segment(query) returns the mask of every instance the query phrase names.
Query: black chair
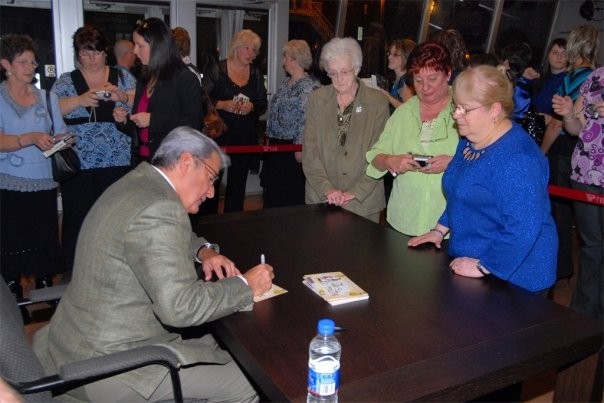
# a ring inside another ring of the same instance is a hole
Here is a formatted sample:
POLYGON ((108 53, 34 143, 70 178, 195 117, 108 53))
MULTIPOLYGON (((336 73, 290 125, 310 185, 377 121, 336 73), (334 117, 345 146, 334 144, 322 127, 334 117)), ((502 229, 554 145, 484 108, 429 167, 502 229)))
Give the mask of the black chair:
MULTIPOLYGON (((5 380, 15 389, 22 394, 27 402, 46 402, 53 401, 51 391, 57 391, 79 386, 149 365, 161 365, 169 369, 174 393, 174 401, 183 402, 181 386, 178 370, 180 366, 178 359, 169 349, 162 346, 146 346, 125 351, 66 364, 60 367, 58 374, 47 376, 44 372, 40 362, 28 342, 25 334, 23 321, 15 298, 4 281, 0 277, 0 376, 5 380)), ((50 287, 46 292, 51 301, 63 294, 61 289, 51 290, 56 287, 50 287)), ((28 303, 42 302, 42 296, 33 294, 28 303)))

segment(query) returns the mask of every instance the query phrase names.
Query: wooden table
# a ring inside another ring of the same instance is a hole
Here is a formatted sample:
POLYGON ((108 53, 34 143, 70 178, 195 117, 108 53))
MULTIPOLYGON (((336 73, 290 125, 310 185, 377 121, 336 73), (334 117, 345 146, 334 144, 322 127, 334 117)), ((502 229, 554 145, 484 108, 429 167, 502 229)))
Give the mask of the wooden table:
POLYGON ((602 324, 495 278, 473 279, 453 275, 449 270, 447 255, 431 247, 416 250, 406 247, 407 237, 342 210, 323 206, 303 206, 205 217, 196 229, 199 234, 220 245, 222 253, 229 257, 244 271, 257 264, 262 252, 275 270, 275 283, 287 289, 288 293, 256 304, 252 312, 241 312, 214 322, 211 329, 271 401, 304 401, 306 396, 308 346, 320 318, 328 317, 348 330, 338 334, 342 347, 340 401, 368 401, 469 400, 553 368, 559 368, 555 397, 561 401, 586 401, 601 396, 601 382, 595 382, 596 367, 603 340, 602 324), (331 307, 301 283, 303 274, 341 270, 370 294, 369 300, 331 307))

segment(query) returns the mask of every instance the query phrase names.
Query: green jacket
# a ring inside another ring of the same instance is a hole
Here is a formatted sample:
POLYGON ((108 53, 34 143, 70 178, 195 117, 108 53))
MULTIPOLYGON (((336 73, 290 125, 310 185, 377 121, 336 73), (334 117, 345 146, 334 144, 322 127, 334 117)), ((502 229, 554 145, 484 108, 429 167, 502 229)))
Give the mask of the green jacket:
POLYGON ((385 206, 385 199, 382 181, 368 177, 365 173, 366 167, 365 154, 377 140, 389 116, 388 101, 385 95, 359 82, 359 90, 354 103, 350 125, 345 146, 340 146, 338 141, 337 102, 335 89, 330 85, 317 89, 310 95, 306 115, 303 151, 303 168, 306 178, 305 200, 308 205, 324 202, 324 194, 330 189, 335 188, 355 194, 356 198, 344 208, 362 216, 366 216, 380 212, 385 206))
MULTIPOLYGON (((420 141, 419 137, 421 125, 419 99, 414 96, 394 111, 379 139, 366 154, 366 160, 370 163, 366 171, 371 178, 381 178, 388 171, 381 171, 374 167, 371 163, 378 154, 384 154, 393 155, 409 153, 435 156, 443 154, 453 156, 459 141, 459 137, 451 111, 451 106, 445 108, 438 116, 432 130, 432 135, 429 141, 420 141)), ((420 172, 409 171, 399 175, 395 178, 387 209, 387 222, 398 231, 408 235, 415 236, 427 232, 436 225, 437 221, 445 208, 446 203, 441 186, 442 174, 427 174, 420 172)))

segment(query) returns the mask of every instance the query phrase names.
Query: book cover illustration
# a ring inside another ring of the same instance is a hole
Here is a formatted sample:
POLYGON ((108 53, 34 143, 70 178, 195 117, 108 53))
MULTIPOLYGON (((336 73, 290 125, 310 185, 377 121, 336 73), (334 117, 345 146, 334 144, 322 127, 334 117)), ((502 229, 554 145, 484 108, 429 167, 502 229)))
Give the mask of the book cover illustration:
POLYGON ((303 277, 303 283, 320 296, 331 305, 338 305, 351 302, 368 299, 369 295, 342 272, 325 272, 327 273, 308 274, 303 277))

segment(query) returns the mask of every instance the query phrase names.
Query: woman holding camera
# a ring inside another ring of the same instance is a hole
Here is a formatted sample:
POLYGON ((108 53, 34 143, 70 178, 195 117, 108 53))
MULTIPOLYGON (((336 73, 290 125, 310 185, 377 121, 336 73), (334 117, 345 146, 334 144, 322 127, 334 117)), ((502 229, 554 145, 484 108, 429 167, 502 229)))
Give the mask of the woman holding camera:
POLYGON ((446 50, 438 44, 425 43, 416 47, 408 57, 407 72, 411 74, 416 95, 397 108, 387 123, 379 139, 367 153, 366 158, 369 163, 366 171, 369 176, 376 179, 388 174, 395 176, 392 192, 387 206, 387 221, 395 230, 408 235, 419 235, 429 230, 445 207, 445 200, 441 187, 442 175, 452 158, 459 139, 452 115, 451 96, 448 84, 452 69, 451 61, 446 50))
POLYGON ((132 104, 136 79, 130 73, 107 66, 106 39, 101 29, 92 25, 87 25, 78 29, 73 36, 73 46, 78 68, 71 72, 62 74, 52 87, 52 91, 58 96, 61 113, 69 130, 77 136, 74 148, 81 162, 81 172, 73 178, 61 184, 63 208, 62 241, 66 259, 66 270, 71 270, 75 253, 75 247, 81 225, 90 208, 105 189, 129 171, 130 167, 130 137, 117 129, 114 123, 112 112, 116 105, 129 109, 132 104))

